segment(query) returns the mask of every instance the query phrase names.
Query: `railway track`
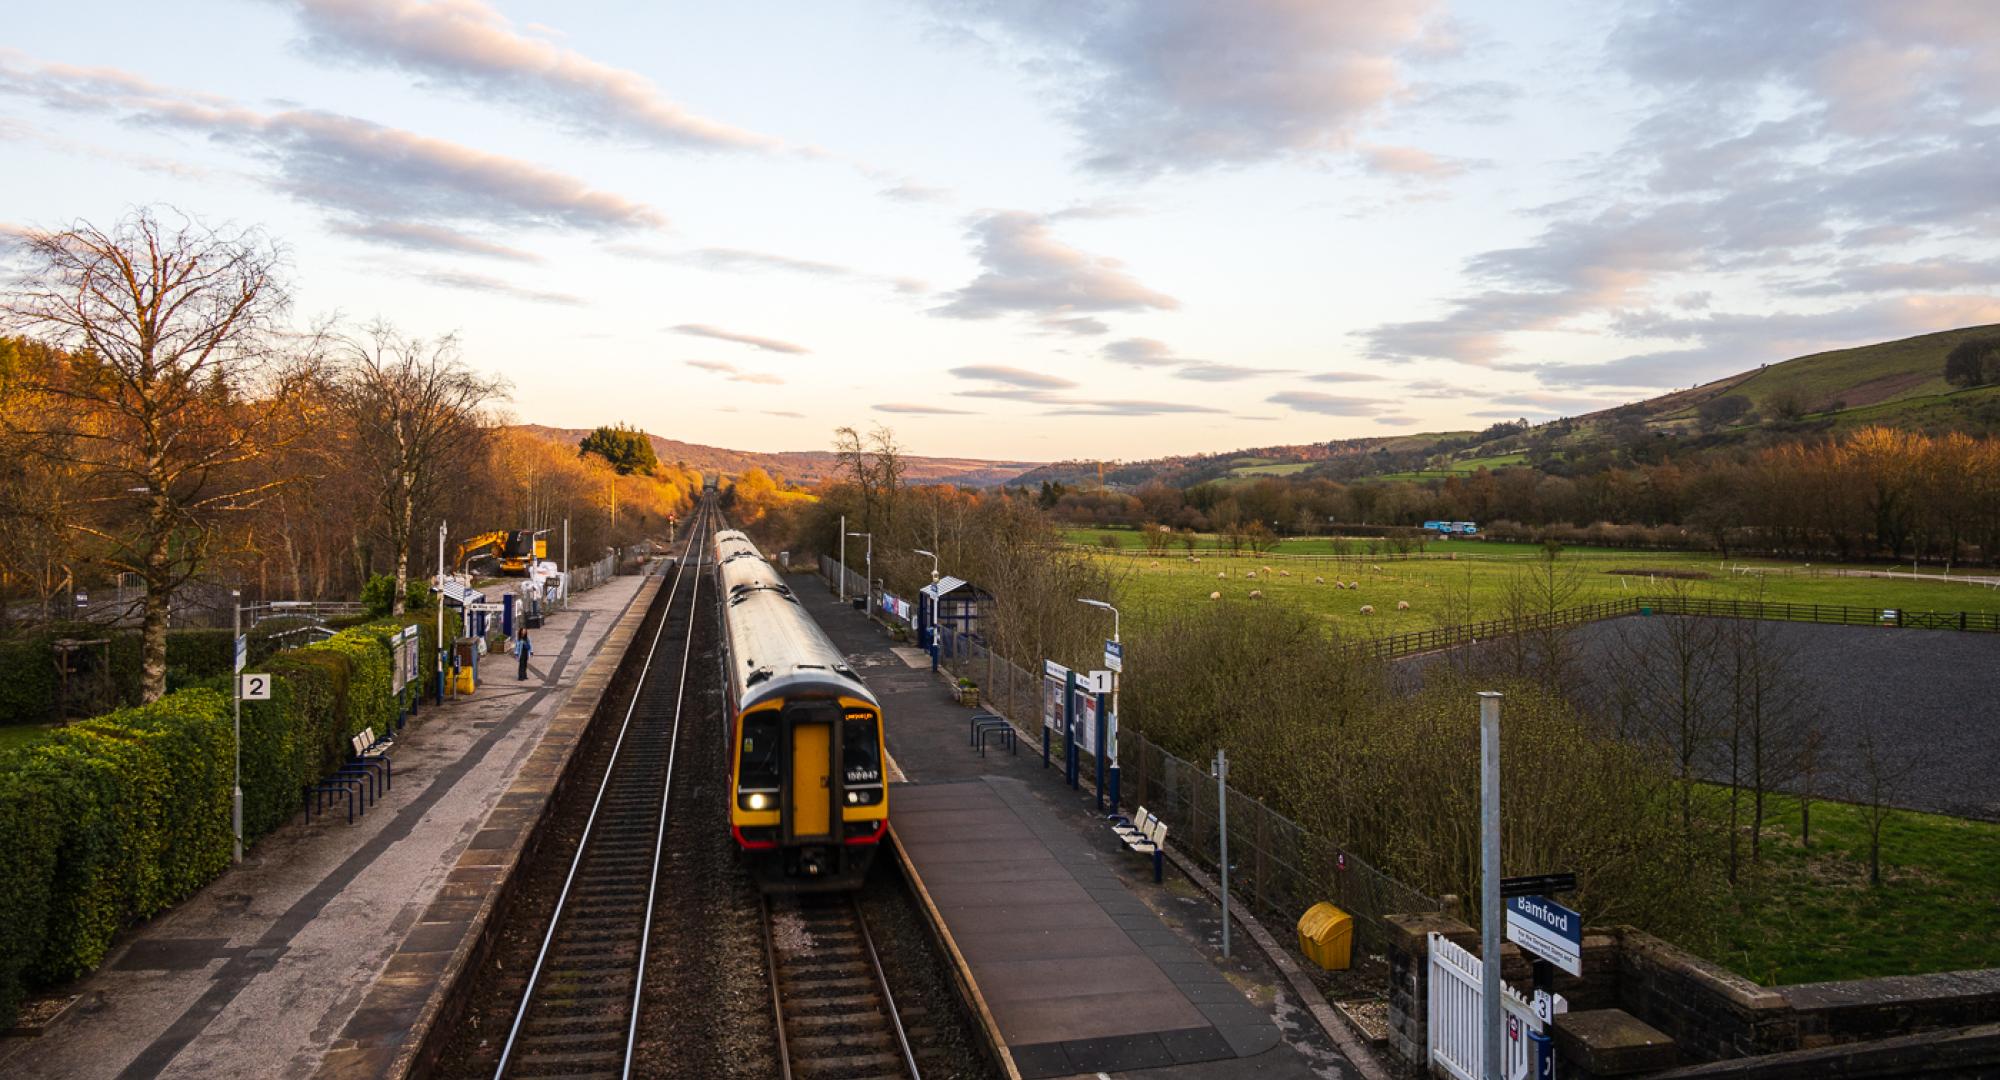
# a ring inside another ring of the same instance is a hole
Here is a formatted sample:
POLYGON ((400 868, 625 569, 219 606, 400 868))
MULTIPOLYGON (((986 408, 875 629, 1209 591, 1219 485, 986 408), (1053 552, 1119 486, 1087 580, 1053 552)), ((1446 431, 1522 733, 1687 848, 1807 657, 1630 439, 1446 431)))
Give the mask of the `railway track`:
POLYGON ((627 1077, 631 1073, 662 852, 705 559, 705 539, 713 525, 712 514, 704 513, 689 531, 687 545, 676 566, 665 611, 650 642, 633 700, 629 703, 493 1075, 503 1077, 627 1077))
POLYGON ((763 925, 781 1074, 784 1080, 871 1080, 875 1078, 921 1079, 918 1064, 858 899, 850 894, 766 897, 763 901, 763 925))

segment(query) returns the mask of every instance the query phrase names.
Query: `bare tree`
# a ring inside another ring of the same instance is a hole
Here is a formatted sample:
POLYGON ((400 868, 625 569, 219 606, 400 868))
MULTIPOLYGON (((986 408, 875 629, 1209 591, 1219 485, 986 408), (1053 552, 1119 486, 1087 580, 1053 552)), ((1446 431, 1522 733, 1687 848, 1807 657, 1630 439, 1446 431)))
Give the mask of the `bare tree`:
MULTIPOLYGON (((1733 882, 1737 875, 1739 810, 1741 790, 1748 788, 1751 861, 1761 861, 1761 843, 1768 795, 1800 778, 1814 738, 1817 706, 1812 681, 1803 675, 1798 648, 1784 636, 1783 624, 1763 619, 1736 619, 1723 628, 1720 642, 1730 689, 1730 721, 1727 735, 1730 784, 1729 878, 1733 882)), ((1752 600, 1762 601, 1762 581, 1756 585, 1752 600)))
POLYGON ((1871 887, 1881 885, 1881 850, 1883 829, 1907 780, 1915 772, 1918 763, 1915 754, 1907 748, 1892 745, 1878 734, 1874 725, 1864 725, 1853 754, 1851 781, 1858 785, 1865 822, 1869 833, 1869 879, 1871 887))
POLYGON ((453 476, 483 452, 487 407, 505 394, 505 381, 480 375, 464 364, 454 335, 427 342, 406 336, 379 320, 357 337, 346 338, 339 350, 341 392, 337 397, 355 439, 353 466, 369 478, 375 518, 394 557, 394 615, 405 612, 412 539, 420 510, 430 507, 453 476))
POLYGON ((102 541, 104 566, 137 574, 144 583, 141 698, 151 702, 165 692, 167 637, 173 594, 201 571, 226 514, 250 509, 285 480, 244 467, 262 454, 272 415, 250 401, 271 369, 288 298, 279 276, 280 252, 258 232, 213 229, 191 220, 168 221, 153 210, 138 210, 107 231, 82 221, 61 232, 31 232, 25 244, 27 269, 0 302, 0 314, 11 327, 70 351, 68 370, 37 387, 71 416, 89 417, 60 442, 42 441, 54 425, 30 423, 25 431, 41 452, 76 469, 94 514, 72 525, 102 541))
MULTIPOLYGON (((1620 624, 1617 636, 1617 699, 1633 712, 1620 728, 1636 731, 1669 759, 1680 790, 1683 833, 1692 839, 1694 822, 1694 789, 1704 763, 1710 759, 1726 721, 1726 703, 1717 699, 1727 689, 1720 666, 1720 629, 1715 618, 1665 613, 1620 624)), ((1688 587, 1682 581, 1667 586, 1676 595, 1685 595, 1688 587)))

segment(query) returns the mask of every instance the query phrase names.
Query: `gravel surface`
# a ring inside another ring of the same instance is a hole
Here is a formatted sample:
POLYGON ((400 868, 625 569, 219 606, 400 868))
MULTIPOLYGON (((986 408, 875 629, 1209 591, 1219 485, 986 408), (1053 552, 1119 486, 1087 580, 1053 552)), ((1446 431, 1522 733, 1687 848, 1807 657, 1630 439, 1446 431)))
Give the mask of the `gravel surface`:
MULTIPOLYGON (((1834 798, 1862 799, 1857 755, 1863 732, 1872 730, 1897 770, 1909 772, 1891 791, 1891 801, 1909 808, 2000 820, 2000 635, 1953 631, 1778 623, 1772 625, 1779 640, 1797 651, 1802 676, 1812 688, 1808 708, 1815 708, 1825 732, 1829 769, 1814 785, 1834 798)), ((1576 631, 1589 668, 1600 670, 1617 654, 1617 634, 1658 634, 1660 620, 1631 617, 1587 625, 1576 631)))
POLYGON ((1000 1075, 985 1054, 983 1042, 961 1003, 948 965, 936 947, 929 926, 894 862, 893 852, 885 847, 874 863, 859 900, 923 1076, 928 1080, 986 1080, 1000 1075))
MULTIPOLYGON (((1856 801, 1865 799, 1860 749, 1864 733, 1872 731, 1895 777, 1888 801, 1901 807, 2000 821, 2000 635, 1968 632, 1774 622, 1769 624, 1780 643, 1796 651, 1802 682, 1809 688, 1801 707, 1814 713, 1823 729, 1825 769, 1813 780, 1816 794, 1856 801)), ((1572 631, 1591 696, 1607 694, 1630 650, 1620 646, 1621 635, 1637 643, 1663 632, 1666 619, 1632 616, 1583 625, 1572 631)), ((1396 664, 1398 680, 1419 681, 1425 668, 1449 658, 1478 670, 1481 664, 1500 662, 1503 651, 1486 644, 1408 658, 1396 664)))

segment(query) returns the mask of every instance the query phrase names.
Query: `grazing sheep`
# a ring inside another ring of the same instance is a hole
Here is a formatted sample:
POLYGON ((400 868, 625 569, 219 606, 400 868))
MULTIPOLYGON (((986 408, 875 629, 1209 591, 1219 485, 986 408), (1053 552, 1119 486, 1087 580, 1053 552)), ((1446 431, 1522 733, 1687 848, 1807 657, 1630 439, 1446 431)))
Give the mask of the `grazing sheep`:
POLYGON ((1288 570, 1281 570, 1278 574, 1282 577, 1288 578, 1291 576, 1288 570))
POLYGON ((1209 598, 1213 601, 1220 601, 1222 594, 1218 591, 1212 591, 1209 598))
POLYGON ((1378 565, 1370 565, 1370 572, 1383 573, 1383 568, 1378 565))
POLYGON ((1397 606, 1397 611, 1409 611, 1411 605, 1406 601, 1398 601, 1397 606))
POLYGON ((1315 584, 1321 585, 1325 585, 1325 580, 1323 576, 1315 577, 1315 584))
POLYGON ((1268 566, 1262 566, 1260 568, 1262 572, 1268 575, 1272 573, 1272 568, 1268 566))
POLYGON ((1149 568, 1156 568, 1160 565, 1157 560, 1153 560, 1148 563, 1149 568))
POLYGON ((1253 590, 1249 594, 1249 598, 1253 600, 1261 599, 1263 595, 1261 590, 1253 590))
POLYGON ((1218 571, 1216 575, 1217 579, 1226 579, 1227 575, 1226 571, 1218 571))
POLYGON ((1246 579, 1255 579, 1257 575, 1257 571, 1246 571, 1245 576, 1246 579))
POLYGON ((1372 615, 1376 612, 1372 605, 1363 605, 1359 610, 1362 615, 1372 615))

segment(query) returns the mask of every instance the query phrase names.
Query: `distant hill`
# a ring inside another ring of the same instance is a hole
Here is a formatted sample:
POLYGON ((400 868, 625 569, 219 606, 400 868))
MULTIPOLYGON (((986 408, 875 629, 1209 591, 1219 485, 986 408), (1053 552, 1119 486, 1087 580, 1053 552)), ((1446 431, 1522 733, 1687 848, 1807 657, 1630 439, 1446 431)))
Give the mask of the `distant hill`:
MULTIPOLYGON (((740 451, 683 442, 648 434, 657 455, 662 461, 682 463, 701 472, 736 476, 755 466, 778 478, 800 484, 811 484, 834 476, 840 467, 837 456, 831 451, 779 452, 740 451)), ((950 483, 976 487, 994 486, 1012 481, 1037 465, 1033 462, 1011 462, 964 458, 911 457, 905 457, 907 483, 950 483)), ((518 425, 520 430, 572 445, 579 444, 590 429, 564 429, 532 424, 518 425)))
POLYGON ((1417 479, 1470 474, 1478 469, 1525 465, 1563 472, 1583 472, 1618 463, 1733 446, 1763 446, 1876 424, 1929 433, 2000 434, 2000 385, 1961 390, 1944 382, 1944 355, 1963 339, 2000 333, 2000 324, 1944 331, 1870 345, 1813 354, 1740 372, 1696 387, 1592 413, 1536 425, 1499 423, 1479 432, 1437 432, 1253 448, 1215 454, 1174 456, 1133 462, 1061 462, 1023 473, 1016 483, 1060 482, 1073 487, 1094 487, 1101 475, 1106 486, 1130 489, 1155 480, 1180 487, 1211 480, 1252 480, 1268 476, 1417 479))

